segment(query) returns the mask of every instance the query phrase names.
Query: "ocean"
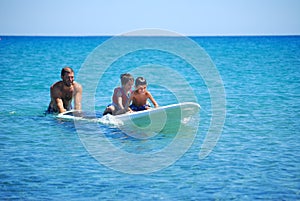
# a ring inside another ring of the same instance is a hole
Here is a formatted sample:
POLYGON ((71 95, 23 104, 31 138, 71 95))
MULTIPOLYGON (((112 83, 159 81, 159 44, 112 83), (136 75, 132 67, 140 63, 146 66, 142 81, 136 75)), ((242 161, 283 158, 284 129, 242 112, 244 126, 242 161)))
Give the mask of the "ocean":
POLYGON ((0 45, 0 118, 0 200, 7 200, 253 200, 300 200, 300 40, 300 36, 261 36, 211 37, 189 37, 188 40, 202 48, 194 52, 196 47, 186 46, 175 37, 135 37, 121 38, 130 45, 125 47, 111 42, 110 37, 43 37, 1 36, 0 45), (136 77, 141 75, 145 77, 149 83, 148 88, 160 106, 187 101, 197 102, 201 105, 199 122, 192 125, 196 130, 193 136, 187 136, 178 139, 171 135, 159 135, 151 139, 135 139, 117 128, 106 124, 84 123, 79 135, 79 129, 75 122, 58 119, 54 116, 44 114, 50 100, 49 89, 52 84, 60 79, 60 69, 65 66, 71 66, 75 72, 75 79, 83 85, 83 109, 101 113, 106 105, 110 103, 113 88, 120 84, 119 77, 121 73, 130 72, 136 77), (94 145, 103 155, 94 156, 87 147, 85 140, 96 136, 100 143, 108 141, 124 154, 129 153, 139 155, 154 154, 149 163, 150 171, 144 171, 138 162, 133 163, 126 157, 95 142, 94 145), (193 142, 181 155, 179 149, 173 153, 174 160, 159 169, 157 166, 170 158, 155 158, 154 155, 175 141, 183 143, 193 142), (212 124, 220 124, 219 130, 213 130, 214 138, 208 138, 212 124), (208 141, 213 142, 205 156, 199 157, 208 141), (119 161, 118 168, 101 161, 105 155, 105 160, 119 161), (199 68, 200 74, 192 61, 205 60, 199 68), (172 46, 157 46, 157 44, 168 44, 173 41, 172 46))

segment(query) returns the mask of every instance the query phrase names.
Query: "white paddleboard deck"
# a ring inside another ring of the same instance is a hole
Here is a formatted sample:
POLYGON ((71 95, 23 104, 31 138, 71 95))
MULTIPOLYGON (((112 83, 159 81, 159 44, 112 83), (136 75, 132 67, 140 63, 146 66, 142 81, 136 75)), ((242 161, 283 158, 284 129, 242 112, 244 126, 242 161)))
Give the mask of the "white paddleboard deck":
POLYGON ((199 114, 200 106, 199 104, 192 102, 185 102, 181 103, 158 107, 159 108, 152 108, 148 110, 141 111, 119 115, 114 116, 110 115, 106 115, 100 118, 97 118, 96 115, 92 115, 88 116, 84 112, 75 110, 62 113, 58 114, 56 118, 71 120, 81 120, 100 123, 110 125, 114 125, 124 131, 128 133, 158 133, 162 131, 170 132, 177 129, 182 124, 188 124, 191 120, 191 119, 199 114))
POLYGON ((200 108, 200 105, 196 103, 190 102, 186 102, 184 103, 175 104, 164 106, 163 106, 156 108, 152 108, 148 110, 138 111, 139 112, 128 113, 120 115, 114 116, 118 119, 123 121, 127 121, 129 119, 134 120, 132 119, 137 119, 142 118, 145 116, 151 115, 154 114, 162 114, 166 112, 171 111, 178 109, 181 109, 184 116, 188 117, 189 116, 194 114, 198 112, 200 108))

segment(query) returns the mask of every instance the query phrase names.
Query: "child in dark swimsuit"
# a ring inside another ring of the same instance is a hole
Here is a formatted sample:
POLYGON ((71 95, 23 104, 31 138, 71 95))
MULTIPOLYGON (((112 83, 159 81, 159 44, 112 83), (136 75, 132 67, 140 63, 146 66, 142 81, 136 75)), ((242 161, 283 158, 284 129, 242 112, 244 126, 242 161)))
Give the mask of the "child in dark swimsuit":
POLYGON ((142 77, 138 77, 135 81, 135 91, 132 92, 130 97, 129 100, 129 105, 131 101, 133 103, 128 107, 132 109, 130 110, 136 111, 140 111, 150 109, 150 105, 146 102, 149 102, 146 100, 150 99, 153 104, 155 108, 159 106, 148 90, 147 92, 147 80, 142 77))

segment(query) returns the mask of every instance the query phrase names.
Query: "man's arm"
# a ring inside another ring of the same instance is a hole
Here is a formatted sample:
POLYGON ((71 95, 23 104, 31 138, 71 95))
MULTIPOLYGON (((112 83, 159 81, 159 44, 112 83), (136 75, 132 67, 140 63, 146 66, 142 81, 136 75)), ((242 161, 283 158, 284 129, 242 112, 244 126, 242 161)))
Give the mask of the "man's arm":
POLYGON ((54 100, 57 108, 60 114, 61 113, 66 111, 66 110, 63 105, 63 103, 59 89, 57 89, 55 85, 53 87, 52 85, 50 89, 51 99, 53 99, 54 100))
POLYGON ((77 110, 81 110, 82 93, 82 86, 80 84, 76 83, 76 88, 74 96, 74 106, 75 108, 73 109, 77 110))

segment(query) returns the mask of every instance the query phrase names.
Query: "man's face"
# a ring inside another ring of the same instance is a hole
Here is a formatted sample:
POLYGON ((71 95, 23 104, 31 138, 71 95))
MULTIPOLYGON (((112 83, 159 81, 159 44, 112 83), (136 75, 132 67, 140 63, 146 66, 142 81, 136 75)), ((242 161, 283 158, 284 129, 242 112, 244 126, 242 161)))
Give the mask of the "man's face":
POLYGON ((74 79, 74 73, 72 72, 68 73, 64 73, 66 74, 63 76, 62 75, 62 79, 65 85, 71 87, 69 86, 73 85, 74 79))

